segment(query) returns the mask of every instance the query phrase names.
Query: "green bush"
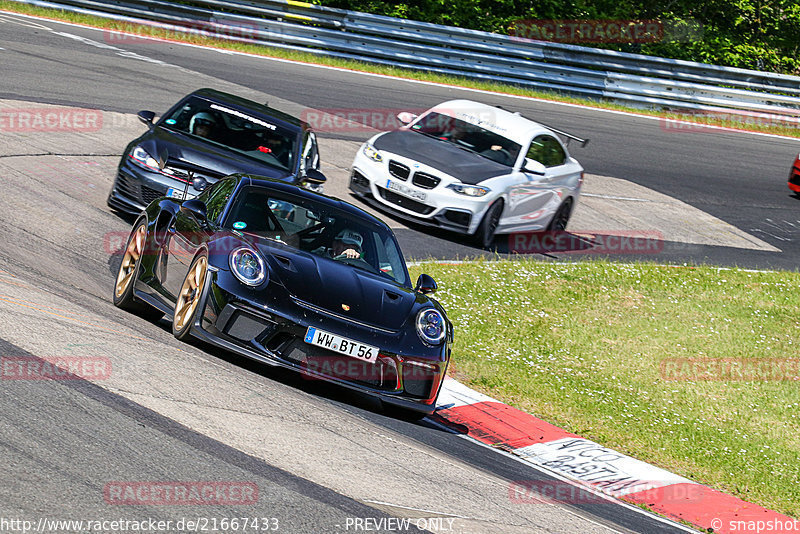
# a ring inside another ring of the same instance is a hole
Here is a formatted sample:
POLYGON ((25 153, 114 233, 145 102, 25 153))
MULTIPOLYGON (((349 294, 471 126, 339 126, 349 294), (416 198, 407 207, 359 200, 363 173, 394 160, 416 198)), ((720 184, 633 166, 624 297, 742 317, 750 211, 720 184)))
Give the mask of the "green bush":
POLYGON ((701 29, 687 38, 650 43, 628 44, 605 44, 587 43, 588 46, 752 69, 800 75, 800 4, 795 0, 684 0, 578 0, 571 2, 544 0, 536 2, 513 0, 420 0, 403 3, 393 3, 370 0, 315 0, 318 4, 345 9, 505 34, 509 33, 515 21, 522 19, 559 20, 659 20, 678 28, 701 29))

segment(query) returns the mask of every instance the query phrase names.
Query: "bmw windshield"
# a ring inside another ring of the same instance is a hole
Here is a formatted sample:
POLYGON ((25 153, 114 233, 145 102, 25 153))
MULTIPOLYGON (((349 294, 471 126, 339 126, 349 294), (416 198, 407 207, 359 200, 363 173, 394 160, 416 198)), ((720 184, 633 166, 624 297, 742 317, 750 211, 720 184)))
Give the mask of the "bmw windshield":
POLYGON ((455 145, 463 149, 508 166, 513 166, 521 149, 521 145, 498 134, 481 127, 454 117, 435 112, 431 112, 412 125, 411 130, 455 145))
POLYGON ((296 165, 299 140, 297 134, 259 117, 196 97, 190 97, 178 108, 159 122, 159 126, 169 130, 178 131, 247 156, 282 170, 291 172, 296 165))

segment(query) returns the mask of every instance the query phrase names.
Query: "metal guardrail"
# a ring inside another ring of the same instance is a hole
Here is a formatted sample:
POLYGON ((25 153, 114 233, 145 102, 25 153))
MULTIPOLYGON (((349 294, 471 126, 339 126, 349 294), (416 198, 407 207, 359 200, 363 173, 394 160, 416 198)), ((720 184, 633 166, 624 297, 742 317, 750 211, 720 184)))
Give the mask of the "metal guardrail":
POLYGON ((505 82, 532 88, 624 102, 636 106, 656 106, 715 113, 742 113, 788 124, 800 124, 800 77, 777 74, 542 41, 535 41, 504 35, 342 10, 290 0, 197 0, 190 5, 164 0, 64 0, 60 1, 14 0, 24 3, 92 14, 122 20, 153 25, 173 31, 207 32, 217 37, 327 55, 489 81, 505 82))

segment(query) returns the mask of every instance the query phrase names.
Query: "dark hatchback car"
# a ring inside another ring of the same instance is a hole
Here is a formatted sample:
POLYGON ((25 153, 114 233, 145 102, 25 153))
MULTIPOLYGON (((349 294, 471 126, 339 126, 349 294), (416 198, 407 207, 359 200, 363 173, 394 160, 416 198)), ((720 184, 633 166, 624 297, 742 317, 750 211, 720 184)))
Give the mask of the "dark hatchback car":
POLYGON ((414 417, 432 413, 450 358, 453 328, 443 307, 429 295, 437 289, 434 280, 422 273, 413 287, 395 235, 386 224, 355 206, 290 184, 239 174, 223 178, 194 199, 180 201, 164 197, 149 205, 134 224, 120 266, 113 297, 115 305, 168 315, 176 338, 196 337, 228 350, 268 364, 294 369, 310 380, 329 381, 373 395, 401 415, 414 417))
POLYGON ((310 189, 321 191, 325 178, 319 171, 320 160, 316 137, 307 124, 292 116, 249 100, 211 89, 200 89, 184 98, 154 123, 155 112, 141 110, 137 116, 148 126, 148 131, 130 143, 123 154, 115 181, 107 201, 110 207, 129 214, 138 214, 155 199, 165 196, 178 199, 199 195, 203 187, 225 176, 240 172, 258 175, 306 186, 310 189))

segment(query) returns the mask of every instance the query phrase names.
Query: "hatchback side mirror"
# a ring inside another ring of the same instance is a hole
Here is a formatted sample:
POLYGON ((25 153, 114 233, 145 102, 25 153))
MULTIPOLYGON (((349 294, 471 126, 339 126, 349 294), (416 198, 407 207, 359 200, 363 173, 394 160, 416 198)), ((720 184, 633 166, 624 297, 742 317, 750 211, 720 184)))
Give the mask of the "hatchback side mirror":
POLYGON ((419 292, 423 294, 430 294, 434 293, 437 289, 437 285, 435 281, 432 277, 424 273, 419 276, 416 284, 415 291, 419 292))
POLYGON ((143 110, 139 111, 137 115, 140 121, 145 124, 150 128, 154 127, 153 126, 153 121, 155 117, 155 113, 153 111, 143 110))

